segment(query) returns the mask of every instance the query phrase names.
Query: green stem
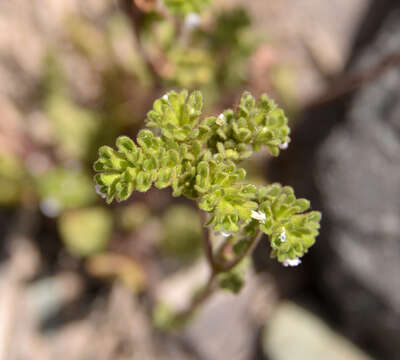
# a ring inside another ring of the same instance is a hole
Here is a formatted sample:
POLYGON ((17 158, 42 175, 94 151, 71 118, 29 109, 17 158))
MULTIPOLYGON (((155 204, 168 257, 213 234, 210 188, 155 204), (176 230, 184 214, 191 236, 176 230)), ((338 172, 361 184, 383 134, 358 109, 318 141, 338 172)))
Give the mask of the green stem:
POLYGON ((193 315, 199 307, 201 305, 213 294, 216 287, 216 281, 217 273, 214 269, 210 274, 209 278, 205 286, 200 293, 196 294, 191 302, 187 308, 180 312, 175 315, 174 323, 178 325, 185 325, 187 322, 193 315))
POLYGON ((199 211, 202 221, 203 243, 203 245, 207 261, 208 261, 209 265, 212 270, 216 269, 216 261, 215 263, 213 248, 210 237, 210 233, 209 229, 205 225, 207 221, 207 214, 199 209, 199 211))
MULTIPOLYGON (((213 251, 211 242, 209 236, 209 231, 203 227, 203 234, 205 231, 205 236, 203 239, 206 252, 206 256, 211 269, 207 283, 200 293, 195 296, 192 301, 186 309, 176 314, 175 319, 176 324, 185 324, 187 320, 191 318, 198 308, 213 294, 216 287, 216 282, 218 274, 231 271, 236 266, 247 256, 248 256, 255 247, 261 238, 262 232, 260 231, 251 239, 249 244, 245 251, 242 254, 231 261, 224 264, 216 262, 213 251)), ((202 217, 204 218, 204 213, 202 213, 202 217)), ((223 244, 222 248, 224 248, 223 244)))
POLYGON ((249 244, 245 251, 242 254, 231 261, 223 264, 218 264, 219 266, 219 272, 227 272, 231 270, 241 262, 246 256, 250 254, 258 243, 261 238, 263 233, 259 230, 256 235, 251 239, 249 244))

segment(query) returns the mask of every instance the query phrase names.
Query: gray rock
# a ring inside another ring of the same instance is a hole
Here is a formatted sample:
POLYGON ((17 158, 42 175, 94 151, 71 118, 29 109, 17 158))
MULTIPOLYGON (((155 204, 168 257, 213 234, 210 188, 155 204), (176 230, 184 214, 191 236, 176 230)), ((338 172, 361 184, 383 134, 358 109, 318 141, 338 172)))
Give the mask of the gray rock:
MULTIPOLYGON (((355 97, 346 122, 335 129, 321 146, 317 162, 317 185, 321 190, 322 198, 333 226, 331 237, 335 244, 333 248, 340 262, 340 266, 350 273, 365 287, 369 289, 381 299, 396 315, 400 315, 400 89, 400 67, 395 67, 386 72, 375 81, 363 87, 355 97)), ((361 66, 373 66, 384 54, 400 50, 400 15, 383 30, 376 42, 367 52, 361 60, 361 66)))
POLYGON ((339 335, 328 327, 324 322, 314 315, 302 308, 290 302, 285 302, 276 307, 272 315, 268 320, 263 335, 263 349, 268 359, 275 360, 315 360, 319 359, 330 360, 344 359, 349 360, 371 360, 371 358, 365 354, 342 336, 339 335))
POLYGON ((341 260, 343 266, 350 272, 365 286, 371 289, 384 300, 393 311, 400 315, 400 155, 400 69, 394 69, 384 74, 377 82, 365 87, 356 97, 349 115, 349 121, 335 130, 322 146, 318 161, 318 186, 323 190, 323 199, 334 226, 332 237, 335 242, 334 250, 341 260))
MULTIPOLYGON (((343 124, 336 126, 318 150, 316 169, 316 182, 325 211, 330 223, 329 250, 322 252, 326 258, 335 255, 324 270, 325 287, 341 308, 347 329, 357 337, 364 340, 368 338, 392 358, 400 355, 400 261, 400 67, 393 67, 374 81, 365 85, 357 92, 343 124)), ((373 45, 369 47, 357 66, 359 69, 374 66, 384 55, 400 50, 400 14, 395 14, 386 24, 373 45)))
MULTIPOLYGON (((322 231, 316 245, 304 259, 303 266, 312 276, 307 278, 313 289, 317 289, 331 318, 344 333, 373 352, 380 359, 400 359, 400 125, 400 65, 387 69, 372 81, 365 83, 354 92, 308 110, 301 125, 295 131, 291 148, 280 160, 285 164, 276 166, 280 176, 274 179, 294 186, 297 195, 310 198, 314 208, 323 211, 322 231)), ((387 54, 400 53, 400 3, 392 1, 392 10, 379 27, 373 42, 364 43, 363 52, 351 66, 355 72, 375 67, 387 54)), ((385 7, 389 10, 389 1, 385 1, 385 7)))

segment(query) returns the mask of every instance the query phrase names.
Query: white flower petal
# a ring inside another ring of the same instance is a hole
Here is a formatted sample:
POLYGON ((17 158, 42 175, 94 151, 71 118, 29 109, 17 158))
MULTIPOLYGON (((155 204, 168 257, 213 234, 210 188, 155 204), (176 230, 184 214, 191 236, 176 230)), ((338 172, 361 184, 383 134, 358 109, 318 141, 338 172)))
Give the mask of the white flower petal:
POLYGON ((222 126, 225 124, 225 118, 224 114, 220 114, 217 119, 216 121, 217 125, 222 126))
POLYGON ((224 237, 228 237, 232 235, 232 233, 228 231, 221 231, 220 234, 224 237))
POLYGON ((198 27, 200 23, 200 17, 198 14, 194 13, 190 13, 186 16, 184 24, 186 28, 191 29, 198 27))
POLYGON ((288 147, 288 142, 286 142, 280 145, 279 146, 280 149, 283 150, 287 149, 288 147))
POLYGON ((266 217, 265 213, 264 213, 260 211, 252 211, 251 213, 251 217, 256 220, 260 221, 261 223, 265 223, 266 217))
POLYGON ((298 258, 294 258, 296 259, 286 259, 283 261, 283 265, 286 267, 289 266, 293 267, 294 266, 299 266, 297 265, 301 264, 301 260, 298 258))
POLYGON ((100 191, 101 187, 100 185, 96 185, 95 188, 96 193, 102 198, 104 198, 102 199, 106 198, 106 194, 105 194, 100 191))

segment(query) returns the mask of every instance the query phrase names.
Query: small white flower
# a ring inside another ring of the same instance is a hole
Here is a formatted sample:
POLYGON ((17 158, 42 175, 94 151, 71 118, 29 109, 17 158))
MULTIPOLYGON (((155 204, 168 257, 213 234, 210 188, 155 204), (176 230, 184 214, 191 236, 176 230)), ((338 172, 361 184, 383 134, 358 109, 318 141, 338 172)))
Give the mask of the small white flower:
POLYGON ((96 185, 95 188, 96 193, 102 198, 104 198, 102 199, 106 198, 106 194, 105 194, 100 191, 101 187, 100 185, 96 185))
POLYGON ((280 240, 281 242, 285 242, 286 240, 286 232, 284 227, 280 235, 280 240))
POLYGON ((217 119, 216 121, 217 125, 222 126, 225 124, 225 118, 224 114, 220 114, 217 119))
POLYGON ((297 265, 301 264, 301 260, 298 258, 294 258, 296 259, 285 259, 283 262, 283 264, 285 267, 290 266, 299 266, 297 265))
POLYGON ((279 146, 280 149, 283 150, 287 149, 288 147, 288 143, 286 140, 286 142, 280 145, 279 146))
POLYGON ((164 100, 168 101, 169 100, 168 95, 169 94, 165 94, 163 97, 164 100))
POLYGON ((260 221, 261 223, 265 223, 266 217, 265 213, 264 213, 260 211, 252 211, 251 213, 251 217, 256 220, 260 221))
POLYGON ((232 233, 228 231, 221 231, 220 234, 224 237, 228 237, 232 235, 232 233))
POLYGON ((200 23, 200 17, 198 14, 194 13, 189 13, 186 17, 185 19, 184 26, 189 29, 192 29, 198 27, 200 23))

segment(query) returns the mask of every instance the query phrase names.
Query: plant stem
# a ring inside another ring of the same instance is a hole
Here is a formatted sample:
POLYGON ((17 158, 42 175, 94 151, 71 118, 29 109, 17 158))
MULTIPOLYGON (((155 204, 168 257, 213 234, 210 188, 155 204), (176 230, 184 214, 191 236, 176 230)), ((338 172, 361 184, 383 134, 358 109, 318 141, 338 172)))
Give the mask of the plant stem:
POLYGON ((207 221, 207 214, 199 209, 200 216, 202 220, 203 243, 203 245, 205 252, 206 258, 209 264, 211 269, 214 270, 216 267, 216 265, 214 257, 213 249, 210 237, 210 232, 208 228, 205 225, 207 221))
MULTIPOLYGON (((218 263, 215 260, 211 242, 209 236, 209 231, 204 225, 203 230, 204 238, 203 238, 207 261, 208 261, 211 271, 207 283, 200 293, 195 296, 192 301, 186 309, 175 315, 175 322, 180 325, 185 324, 187 320, 191 318, 191 317, 201 304, 202 304, 213 294, 216 287, 216 281, 218 274, 231 271, 236 266, 247 256, 248 256, 255 247, 261 238, 262 232, 260 231, 251 239, 249 244, 245 251, 242 254, 231 261, 224 264, 218 263)), ((204 221, 206 214, 202 212, 201 214, 204 221)))
POLYGON ((174 322, 178 325, 184 325, 192 316, 199 307, 201 305, 212 295, 216 287, 216 282, 217 272, 214 270, 212 270, 205 286, 200 293, 196 294, 191 302, 187 308, 180 312, 175 315, 174 322))
POLYGON ((221 272, 227 272, 231 270, 236 266, 248 255, 249 255, 258 243, 261 238, 263 233, 259 230, 256 235, 250 240, 250 243, 242 255, 236 258, 231 261, 224 264, 219 264, 220 273, 221 272))

